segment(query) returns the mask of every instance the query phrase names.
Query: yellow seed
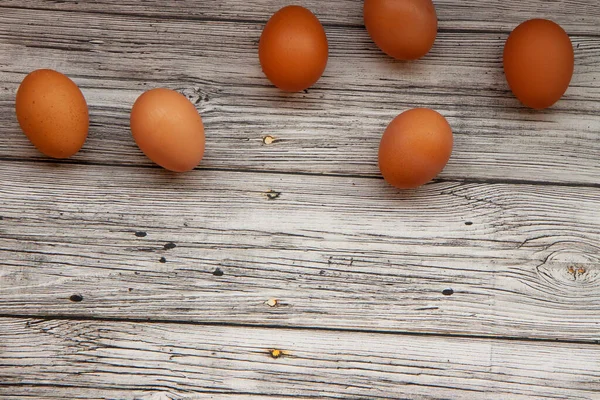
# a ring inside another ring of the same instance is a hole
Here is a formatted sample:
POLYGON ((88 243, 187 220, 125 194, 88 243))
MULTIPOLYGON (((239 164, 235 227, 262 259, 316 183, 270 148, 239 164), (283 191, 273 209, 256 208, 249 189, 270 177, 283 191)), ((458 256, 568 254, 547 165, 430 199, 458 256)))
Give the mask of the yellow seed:
POLYGON ((278 303, 278 300, 276 299, 269 299, 266 303, 267 305, 271 307, 275 307, 278 303))
POLYGON ((263 143, 268 145, 272 144, 275 140, 275 138, 269 135, 263 137, 263 143))
POLYGON ((275 349, 271 350, 270 349, 270 353, 272 357, 276 359, 277 358, 281 357, 282 353, 282 351, 275 349))

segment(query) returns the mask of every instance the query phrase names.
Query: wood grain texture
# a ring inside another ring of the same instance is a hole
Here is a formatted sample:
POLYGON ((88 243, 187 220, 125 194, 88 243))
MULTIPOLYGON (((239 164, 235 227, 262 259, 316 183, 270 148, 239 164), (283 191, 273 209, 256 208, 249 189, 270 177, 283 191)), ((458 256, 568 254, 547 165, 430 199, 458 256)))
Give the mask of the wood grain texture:
MULTIPOLYGON (((533 18, 547 18, 555 20, 572 34, 577 33, 599 35, 600 11, 595 0, 537 1, 524 2, 517 0, 487 0, 483 2, 475 0, 434 0, 439 21, 440 29, 460 31, 509 31, 525 20, 533 18)), ((35 0, 3 0, 1 7, 23 8, 37 10, 61 10, 75 12, 86 12, 100 14, 116 14, 159 18, 205 20, 224 20, 264 22, 278 9, 289 4, 289 0, 250 0, 242 2, 238 0, 205 0, 201 1, 181 0, 174 4, 158 0, 142 1, 127 0, 123 1, 105 0, 85 2, 75 0, 59 1, 35 0)), ((295 2, 311 9, 325 25, 358 26, 363 25, 362 10, 363 2, 358 0, 304 0, 295 2)))
POLYGON ((509 336, 592 341, 600 340, 600 189, 531 185, 440 183, 401 193, 386 186, 380 179, 265 174, 204 170, 184 175, 156 174, 144 168, 73 165, 1 162, 0 249, 4 266, 0 286, 0 315, 53 315, 172 320, 373 330, 509 336), (72 294, 82 295, 84 302, 69 301, 72 294), (274 298, 281 302, 273 308, 265 302, 274 298), (449 297, 441 292, 449 287, 455 292, 449 297))
POLYGON ((184 326, 175 324, 111 323, 76 321, 48 321, 0 318, 0 357, 1 371, 0 395, 13 396, 13 391, 46 394, 55 389, 64 394, 69 388, 83 388, 81 399, 122 398, 146 400, 228 398, 220 393, 245 397, 270 395, 277 398, 418 399, 596 399, 600 385, 600 346, 544 342, 529 342, 394 335, 196 326, 184 326), (280 358, 273 358, 273 349, 282 351, 280 358))
POLYGON ((80 1, 3 0, 0 5, 0 399, 256 400, 265 398, 406 399, 597 399, 600 390, 600 108, 600 8, 594 0, 542 1, 436 1, 441 31, 430 55, 413 63, 395 63, 376 49, 362 26, 361 0, 301 1, 322 19, 330 42, 330 61, 324 77, 308 92, 284 95, 266 81, 257 62, 257 42, 265 21, 288 0, 80 1), (91 131, 83 151, 68 161, 49 161, 36 152, 20 132, 14 116, 14 92, 26 73, 45 66, 68 74, 83 90, 91 109, 91 131), (554 19, 570 33, 576 53, 576 71, 566 96, 553 109, 542 112, 527 111, 511 96, 502 73, 501 52, 508 33, 520 22, 535 17, 554 19), (207 153, 200 168, 186 175, 169 174, 150 163, 132 142, 128 125, 130 107, 143 90, 161 86, 176 89, 188 96, 203 116, 207 133, 207 153), (376 155, 381 133, 393 116, 410 107, 432 107, 446 116, 454 129, 456 146, 450 163, 438 180, 418 190, 398 192, 379 179, 376 155))
MULTIPOLYGON (((180 90, 196 104, 206 123, 207 151, 202 166, 208 168, 377 176, 377 149, 383 129, 396 114, 410 107, 434 107, 447 117, 455 132, 454 155, 441 177, 445 179, 535 181, 598 185, 600 142, 597 137, 600 123, 600 37, 573 36, 577 60, 576 73, 566 97, 551 110, 538 112, 524 110, 509 92, 502 72, 501 55, 506 33, 441 32, 431 55, 416 63, 393 63, 374 46, 362 27, 327 26, 332 55, 325 76, 307 93, 287 96, 269 85, 259 69, 256 45, 262 26, 260 22, 160 19, 129 15, 47 11, 5 8, 0 19, 0 123, 5 129, 0 138, 0 159, 42 159, 19 130, 14 114, 14 93, 25 74, 35 68, 50 67, 68 74, 80 85, 90 105, 92 127, 87 144, 72 161, 99 164, 151 165, 134 144, 129 131, 129 111, 136 97, 150 87, 165 86, 180 90), (262 140, 268 135, 276 139, 268 146, 262 140)), ((107 7, 87 2, 76 7, 107 7)), ((55 7, 69 7, 70 2, 60 2, 55 7)))

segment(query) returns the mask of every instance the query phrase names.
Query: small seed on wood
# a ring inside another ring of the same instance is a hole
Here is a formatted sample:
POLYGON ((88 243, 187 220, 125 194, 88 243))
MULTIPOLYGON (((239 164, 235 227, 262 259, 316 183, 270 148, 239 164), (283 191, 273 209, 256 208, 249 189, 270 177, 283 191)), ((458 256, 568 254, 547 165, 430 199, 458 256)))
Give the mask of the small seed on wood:
POLYGON ((269 145, 275 142, 276 139, 272 136, 268 135, 263 137, 263 143, 267 145, 269 145))
POLYGON ((272 358, 276 359, 281 357, 283 354, 284 353, 280 350, 274 349, 270 349, 269 352, 272 358))
POLYGON ((265 303, 270 307, 274 307, 278 305, 278 300, 276 299, 270 299, 265 303))

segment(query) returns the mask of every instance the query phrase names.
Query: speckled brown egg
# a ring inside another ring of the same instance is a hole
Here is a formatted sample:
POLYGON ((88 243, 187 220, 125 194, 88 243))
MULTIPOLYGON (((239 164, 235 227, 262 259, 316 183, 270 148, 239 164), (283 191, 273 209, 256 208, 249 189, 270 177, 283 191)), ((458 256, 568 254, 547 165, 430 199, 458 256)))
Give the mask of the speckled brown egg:
POLYGON ((89 122, 88 108, 85 98, 76 84, 66 76, 56 71, 47 69, 40 69, 32 72, 25 77, 18 89, 16 97, 16 115, 21 128, 27 137, 38 150, 48 156, 56 158, 67 158, 78 152, 84 144, 88 134, 89 122))

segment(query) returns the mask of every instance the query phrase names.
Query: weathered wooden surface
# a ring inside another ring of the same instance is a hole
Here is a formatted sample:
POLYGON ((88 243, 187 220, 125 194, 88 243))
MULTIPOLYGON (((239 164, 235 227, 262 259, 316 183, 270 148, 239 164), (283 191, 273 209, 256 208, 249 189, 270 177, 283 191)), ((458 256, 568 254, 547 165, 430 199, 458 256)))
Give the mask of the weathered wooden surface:
POLYGON ((257 62, 257 42, 263 24, 255 22, 199 21, 148 18, 129 16, 8 9, 0 17, 0 38, 4 43, 0 52, 2 90, 0 100, 3 110, 0 121, 7 134, 0 136, 0 159, 40 159, 20 132, 12 111, 15 90, 32 65, 59 69, 79 83, 90 104, 92 126, 87 144, 72 161, 105 164, 150 165, 132 141, 128 125, 130 107, 143 90, 164 85, 184 91, 197 105, 206 123, 207 151, 202 167, 208 168, 300 172, 377 176, 377 149, 383 129, 396 114, 410 107, 432 107, 443 113, 454 127, 456 144, 451 161, 441 176, 448 179, 537 181, 597 185, 600 114, 600 37, 573 36, 578 68, 568 93, 552 110, 540 113, 521 109, 509 91, 502 72, 501 55, 506 33, 441 32, 431 54, 419 62, 404 64, 391 61, 372 44, 363 27, 327 27, 332 55, 325 76, 307 93, 287 96, 269 85, 257 62), (277 140, 266 146, 262 138, 269 135, 277 140))
POLYGON ((416 63, 394 63, 377 50, 361 25, 362 2, 353 0, 304 1, 324 22, 330 43, 330 61, 324 77, 306 93, 286 96, 270 86, 257 66, 257 40, 268 16, 288 1, 5 1, 0 4, 0 317, 0 399, 258 399, 262 398, 597 399, 600 394, 600 84, 600 8, 595 1, 436 1, 441 29, 432 53, 416 63), (576 72, 566 96, 551 110, 536 112, 523 109, 508 91, 501 68, 502 45, 512 27, 533 16, 557 20, 570 33, 576 52, 576 72), (90 105, 91 131, 84 149, 69 161, 51 161, 38 154, 21 134, 14 116, 14 92, 27 72, 40 67, 56 68, 78 82, 90 105), (137 150, 128 130, 129 108, 142 91, 160 85, 180 90, 196 104, 206 124, 207 152, 200 169, 176 177, 154 166, 137 150), (416 191, 400 192, 384 185, 376 166, 377 145, 384 127, 397 113, 414 106, 434 107, 447 117, 455 132, 455 149, 449 165, 437 181, 416 191), (270 358, 271 348, 285 351, 282 358, 270 358))
POLYGON ((96 316, 145 319, 149 317, 163 319, 327 327, 553 338, 567 340, 600 340, 600 199, 598 189, 531 185, 439 183, 403 195, 377 179, 261 174, 225 171, 197 171, 181 177, 142 168, 113 167, 109 176, 106 167, 1 162, 0 169, 5 185, 0 191, 4 202, 0 232, 4 245, 3 293, 0 314, 96 316), (284 306, 272 308, 264 303, 271 298, 280 299, 284 306), (86 300, 77 304, 68 300, 72 294, 81 294, 86 300), (456 294, 444 297, 442 290, 452 288, 456 294), (224 276, 212 275, 218 267, 224 276), (169 242, 178 247, 164 249, 169 242))
MULTIPOLYGON (((435 3, 441 30, 470 31, 510 31, 520 22, 532 18, 549 18, 557 21, 572 33, 599 35, 600 11, 595 0, 542 1, 498 0, 479 1, 475 0, 436 0, 435 3)), ((144 1, 126 0, 122 1, 106 0, 87 2, 72 0, 49 1, 45 0, 2 0, 1 8, 23 8, 31 10, 62 10, 74 12, 86 12, 103 15, 121 15, 176 19, 187 19, 200 21, 231 20, 238 22, 249 22, 264 23, 277 9, 294 2, 286 0, 224 0, 178 1, 176 5, 158 0, 144 1)), ((362 12, 363 2, 358 0, 304 0, 298 3, 311 9, 321 20, 324 24, 361 27, 363 23, 362 12)))
POLYGON ((196 398, 209 398, 209 394, 270 395, 281 398, 292 397, 329 398, 343 396, 356 399, 451 398, 523 399, 534 397, 538 399, 593 399, 598 393, 597 373, 600 368, 600 346, 513 341, 313 331, 256 329, 244 327, 217 327, 115 322, 109 323, 82 321, 43 321, 32 319, 0 319, 0 364, 9 366, 2 370, 3 379, 0 389, 12 384, 32 384, 27 389, 39 394, 82 387, 86 389, 79 398, 101 398, 98 394, 116 392, 119 397, 151 399, 152 392, 161 392, 170 399, 180 399, 193 392, 196 398))

